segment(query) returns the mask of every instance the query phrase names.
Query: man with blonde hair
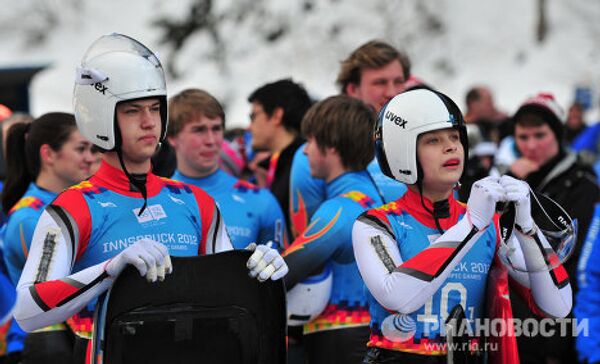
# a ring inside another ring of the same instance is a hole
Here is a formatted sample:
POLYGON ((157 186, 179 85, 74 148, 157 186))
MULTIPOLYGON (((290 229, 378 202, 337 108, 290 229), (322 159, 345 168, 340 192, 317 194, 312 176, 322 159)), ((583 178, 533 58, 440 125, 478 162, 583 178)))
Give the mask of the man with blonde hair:
POLYGON ((283 248, 286 233, 284 214, 273 194, 269 191, 230 175, 221 169, 219 164, 221 148, 224 136, 225 114, 221 105, 212 95, 201 89, 187 89, 169 98, 169 123, 167 137, 177 156, 177 168, 172 178, 201 188, 214 198, 219 206, 234 248, 243 249, 251 243, 264 244, 271 242, 274 248, 283 248))

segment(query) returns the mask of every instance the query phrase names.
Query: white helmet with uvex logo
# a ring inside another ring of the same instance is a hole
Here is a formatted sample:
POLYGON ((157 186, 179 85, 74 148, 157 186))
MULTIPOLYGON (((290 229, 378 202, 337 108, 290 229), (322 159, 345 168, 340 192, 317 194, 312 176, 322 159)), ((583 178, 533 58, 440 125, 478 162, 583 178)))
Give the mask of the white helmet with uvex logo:
POLYGON ((115 33, 101 37, 90 46, 82 59, 81 64, 77 69, 73 98, 74 111, 78 127, 83 136, 104 150, 113 150, 117 144, 117 133, 115 123, 115 108, 119 102, 150 97, 158 97, 161 103, 161 113, 162 125, 161 140, 165 138, 167 126, 166 84, 162 65, 154 53, 141 43, 134 39, 121 34, 115 33))
POLYGON ((449 128, 459 129, 461 142, 463 146, 466 162, 468 149, 467 135, 462 114, 456 104, 447 95, 428 89, 417 89, 402 93, 396 96, 385 105, 380 112, 376 134, 376 153, 379 164, 384 174, 406 184, 416 184, 422 176, 422 172, 419 168, 416 153, 417 139, 419 135, 430 131, 449 128))

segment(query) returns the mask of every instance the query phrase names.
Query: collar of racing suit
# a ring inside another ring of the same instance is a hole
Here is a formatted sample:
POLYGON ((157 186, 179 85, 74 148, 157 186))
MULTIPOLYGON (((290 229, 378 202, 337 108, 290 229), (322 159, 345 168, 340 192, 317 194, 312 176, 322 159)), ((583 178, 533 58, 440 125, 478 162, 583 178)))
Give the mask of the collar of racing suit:
MULTIPOLYGON (((435 206, 431 201, 423 196, 423 202, 425 206, 424 208, 421 201, 421 195, 416 191, 409 189, 407 191, 399 201, 403 202, 401 207, 407 211, 410 215, 426 226, 431 228, 436 229, 435 219, 431 212, 431 211, 435 211, 435 206)), ((466 212, 466 205, 460 203, 455 200, 453 195, 451 194, 448 199, 448 209, 443 216, 447 217, 438 217, 438 221, 442 229, 447 230, 456 224, 460 216, 466 212)))
MULTIPOLYGON (((100 182, 100 185, 120 194, 133 197, 141 197, 141 193, 133 186, 126 175, 122 170, 102 161, 101 166, 91 180, 95 182, 100 182)), ((146 175, 147 181, 146 179, 147 196, 149 198, 158 194, 163 186, 161 179, 149 171, 150 172, 146 175)))

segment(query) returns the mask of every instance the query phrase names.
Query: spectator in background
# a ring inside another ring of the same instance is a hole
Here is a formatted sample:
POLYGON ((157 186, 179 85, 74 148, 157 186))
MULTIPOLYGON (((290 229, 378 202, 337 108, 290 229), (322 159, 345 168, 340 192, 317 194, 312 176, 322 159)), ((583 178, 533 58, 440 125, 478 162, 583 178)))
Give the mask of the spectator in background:
MULTIPOLYGON (((0 327, 5 336, 6 330, 10 324, 12 316, 11 314, 15 302, 16 296, 14 287, 7 276, 5 270, 0 269, 0 327)), ((6 352, 6 344, 4 338, 0 338, 0 355, 0 363, 7 363, 6 352)))
MULTIPOLYGON (((342 364, 361 363, 364 356, 369 335, 369 317, 366 291, 355 262, 352 246, 352 226, 356 218, 363 212, 382 203, 376 187, 366 170, 374 155, 373 141, 366 136, 373 132, 376 122, 376 116, 372 109, 356 99, 342 95, 330 97, 314 105, 307 113, 302 123, 302 132, 308 140, 303 150, 310 162, 310 172, 313 177, 323 180, 326 185, 326 201, 321 204, 311 219, 310 224, 282 254, 290 270, 286 278, 286 288, 290 289, 329 264, 333 273, 332 286, 324 311, 315 313, 316 318, 304 325, 305 345, 308 364, 342 364)), ((288 301, 293 303, 293 296, 288 295, 288 301)))
POLYGON ((234 248, 243 249, 251 243, 264 244, 271 242, 274 248, 283 248, 286 235, 285 219, 279 204, 271 192, 239 179, 225 172, 219 163, 224 138, 225 114, 221 105, 213 96, 200 89, 187 89, 169 98, 169 123, 167 137, 176 154, 177 168, 172 179, 196 186, 207 192, 218 204, 234 248))
MULTIPOLYGON (((18 112, 14 113, 6 106, 0 104, 0 191, 2 190, 6 173, 6 138, 9 129, 13 124, 21 122, 28 123, 34 119, 28 114, 18 112)), ((0 326, 0 364, 5 355, 8 363, 18 362, 22 348, 22 340, 17 340, 17 344, 7 347, 7 336, 19 335, 22 331, 12 324, 12 319, 0 326)), ((0 287, 0 295, 5 295, 8 297, 14 294, 14 288, 11 284, 0 287), (9 288, 9 292, 3 291, 9 288)), ((0 271, 7 275, 8 273, 4 265, 3 252, 3 242, 0 240, 0 271)), ((0 208, 0 226, 5 227, 6 217, 2 208, 0 208)))
POLYGON ((362 45, 351 53, 341 64, 341 68, 336 81, 341 93, 360 100, 371 107, 377 112, 393 97, 404 90, 404 84, 409 77, 411 64, 408 57, 389 44, 378 40, 372 40, 362 45))
POLYGON ((476 124, 480 129, 483 139, 487 141, 491 141, 497 143, 510 133, 510 125, 508 116, 504 113, 498 110, 495 105, 492 93, 488 87, 482 86, 474 86, 466 93, 466 103, 467 111, 465 115, 465 121, 469 124, 476 124))
POLYGON ((290 173, 292 161, 295 152, 304 142, 301 136, 300 125, 306 111, 310 108, 312 101, 303 86, 288 79, 284 79, 264 85, 252 92, 247 100, 251 103, 250 124, 250 130, 252 134, 252 149, 259 151, 268 151, 271 155, 259 162, 259 167, 266 171, 266 185, 276 197, 286 216, 287 223, 289 224, 289 197, 290 173))
POLYGON ((574 141, 576 137, 586 129, 586 124, 584 118, 584 111, 582 105, 577 103, 573 103, 569 108, 565 125, 565 142, 569 145, 574 141))
MULTIPOLYGON (((65 113, 48 113, 30 123, 17 123, 10 128, 7 137, 6 153, 7 159, 7 176, 2 194, 2 205, 8 220, 2 237, 4 242, 4 258, 11 281, 16 286, 18 282, 30 248, 33 232, 43 209, 62 191, 70 186, 78 183, 90 176, 90 169, 94 159, 91 150, 92 144, 81 135, 77 128, 74 115, 65 113)), ((22 363, 71 363, 74 338, 70 329, 63 323, 47 327, 27 335, 13 322, 8 337, 8 351, 14 358, 22 350, 22 363)))
MULTIPOLYGON (((163 177, 169 177, 175 172, 177 160, 175 152, 169 143, 162 143, 152 158, 153 172, 157 175, 163 177)), ((233 176, 241 176, 244 166, 244 162, 238 154, 238 151, 233 148, 227 140, 223 140, 221 147, 220 158, 220 164, 226 172, 233 176)), ((100 161, 99 158, 97 166, 99 167, 100 161)))
MULTIPOLYGON (((393 97, 404 90, 404 84, 410 74, 410 63, 408 57, 388 43, 378 40, 372 40, 358 47, 347 58, 343 60, 336 80, 340 93, 359 100, 377 112, 393 97)), ((324 181, 311 176, 308 158, 303 152, 302 147, 294 155, 290 180, 290 207, 289 214, 291 218, 290 229, 294 238, 307 229, 308 223, 315 212, 327 197, 327 188, 324 181)), ((375 183, 383 200, 388 202, 400 197, 406 190, 405 186, 383 175, 377 162, 375 158, 367 167, 368 174, 375 183)), ((364 138, 371 138, 372 134, 366 134, 364 138)), ((290 349, 294 350, 293 340, 290 349)))
MULTIPOLYGON (((598 202, 599 190, 593 170, 575 154, 566 150, 563 146, 564 126, 562 120, 562 111, 551 94, 541 93, 524 101, 513 117, 515 125, 514 135, 516 146, 521 157, 515 160, 510 167, 509 174, 526 181, 535 192, 544 194, 558 203, 572 218, 577 219, 579 229, 573 255, 564 265, 571 277, 576 277, 576 270, 579 254, 594 211, 594 204, 598 202)), ((553 360, 557 363, 575 363, 577 359, 572 336, 559 337, 560 330, 556 330, 556 336, 547 339, 539 335, 531 337, 518 336, 519 349, 523 363, 541 363, 547 360, 553 360)), ((511 295, 515 318, 524 319, 532 318, 533 314, 527 307, 526 302, 516 295, 511 295)), ((574 294, 577 292, 577 283, 574 278, 571 282, 574 294)))
POLYGON ((2 183, 6 177, 6 139, 8 132, 9 128, 16 123, 29 123, 34 119, 31 115, 23 113, 9 113, 5 110, 0 110, 0 177, 0 183, 2 183), (3 116, 6 116, 6 118, 2 119, 3 116))
MULTIPOLYGON (((360 100, 377 112, 394 96, 404 91, 406 81, 410 75, 410 62, 407 56, 388 43, 378 40, 372 40, 358 47, 343 61, 336 81, 340 89, 340 93, 360 100)), ((325 186, 322 181, 311 177, 307 157, 299 150, 294 157, 291 180, 291 212, 292 222, 291 229, 294 236, 303 231, 306 227, 312 215, 325 199, 325 186)), ((375 158, 368 166, 368 172, 377 185, 380 194, 385 202, 390 202, 400 197, 407 190, 404 185, 384 175, 381 170, 375 158)), ((364 137, 371 138, 370 134, 364 137)))
POLYGON ((600 264, 597 263, 600 261, 600 204, 597 203, 594 214, 580 257, 578 264, 578 271, 577 282, 579 289, 576 298, 576 304, 574 308, 574 314, 578 322, 585 323, 589 329, 589 333, 580 333, 577 337, 577 349, 579 360, 584 363, 595 364, 600 363, 600 335, 596 335, 600 326, 600 264))

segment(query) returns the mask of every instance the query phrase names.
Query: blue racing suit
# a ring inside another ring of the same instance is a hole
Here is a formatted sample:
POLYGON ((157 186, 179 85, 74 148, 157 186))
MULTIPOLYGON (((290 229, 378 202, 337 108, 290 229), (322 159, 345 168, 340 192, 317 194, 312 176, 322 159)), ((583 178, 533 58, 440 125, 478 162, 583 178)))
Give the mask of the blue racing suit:
POLYGON ((10 282, 7 276, 2 272, 0 272, 0 291, 2 294, 0 297, 0 326, 6 322, 13 307, 15 302, 15 293, 14 288, 10 282))
MULTIPOLYGON (((2 230, 2 238, 4 242, 4 260, 11 282, 16 286, 23 270, 31 242, 31 238, 36 225, 45 207, 56 198, 57 194, 40 188, 34 183, 30 183, 23 196, 8 212, 8 220, 2 230)), ((25 340, 26 332, 22 330, 13 318, 6 336, 7 353, 23 351, 25 340)), ((65 330, 64 324, 59 324, 48 329, 56 330, 65 330)))
POLYGON ((347 172, 326 184, 327 200, 321 204, 312 217, 309 225, 284 252, 283 255, 290 270, 286 278, 286 284, 290 287, 306 278, 327 263, 331 264, 333 275, 332 291, 326 308, 317 318, 304 326, 304 333, 308 334, 326 330, 367 326, 370 319, 367 306, 366 292, 355 261, 352 246, 352 223, 363 212, 370 208, 381 205, 382 201, 366 170, 357 172, 347 172))
MULTIPOLYGON (((499 242, 498 217, 485 228, 479 229, 472 225, 466 206, 458 202, 450 195, 444 208, 443 201, 438 202, 437 223, 433 216, 434 204, 415 190, 410 189, 401 199, 369 211, 359 217, 353 226, 353 245, 357 263, 370 294, 371 336, 368 345, 374 349, 427 355, 445 355, 447 350, 445 343, 445 320, 458 304, 462 306, 471 329, 477 330, 479 320, 486 317, 502 319, 507 330, 513 330, 512 324, 508 320, 512 315, 508 300, 507 279, 510 278, 511 286, 521 294, 536 312, 548 316, 565 317, 571 309, 571 289, 566 271, 561 264, 548 271, 531 273, 521 272, 504 265, 496 253, 499 242)), ((549 243, 536 226, 532 233, 527 234, 516 231, 508 239, 511 247, 523 253, 514 255, 529 261, 541 261, 549 243)), ((490 336, 490 340, 502 345, 501 349, 496 351, 504 356, 495 358, 505 363, 515 362, 516 342, 509 331, 507 335, 490 336)), ((461 330, 475 340, 481 332, 464 331, 467 327, 461 330)))
POLYGON ((600 329, 600 267, 598 263, 600 260, 600 204, 597 204, 580 257, 578 264, 578 279, 579 289, 577 294, 576 303, 574 310, 574 314, 578 322, 588 321, 589 333, 578 335, 576 342, 579 360, 591 363, 600 363, 600 337, 595 335, 600 329))
POLYGON ((599 149, 600 143, 600 123, 596 123, 589 127, 588 127, 578 135, 572 143, 571 148, 574 152, 579 152, 586 151, 592 153, 597 156, 600 151, 599 149))
MULTIPOLYGON (((369 301, 371 316, 371 337, 368 345, 401 351, 423 354, 434 355, 442 351, 445 340, 440 333, 444 328, 445 320, 454 306, 461 304, 469 321, 484 316, 486 291, 487 274, 492 262, 496 247, 496 231, 493 226, 488 228, 454 269, 445 282, 422 307, 413 312, 400 316, 384 307, 370 294, 369 301), (403 323, 406 332, 394 330, 399 320, 403 323), (405 340, 396 340, 395 335, 399 336, 406 335, 405 340), (435 343, 440 346, 428 345, 435 343)), ((438 257, 434 255, 416 257, 420 260, 410 260, 426 248, 441 235, 431 214, 422 207, 419 193, 409 190, 401 199, 366 213, 360 219, 366 221, 377 221, 396 240, 402 261, 411 262, 416 275, 417 267, 435 269, 443 254, 438 257)), ((465 214, 465 207, 450 198, 450 217, 442 220, 443 229, 452 226, 465 214)))
POLYGON ((149 239, 165 244, 171 256, 186 256, 210 254, 232 249, 218 209, 210 196, 196 187, 148 173, 146 180, 147 208, 140 214, 144 201, 140 192, 132 186, 123 171, 103 162, 97 173, 89 179, 62 192, 43 212, 34 233, 28 259, 17 287, 21 306, 15 316, 25 330, 64 320, 81 311, 79 316, 69 321, 76 334, 82 337, 90 337, 92 320, 91 311, 95 304, 95 298, 112 285, 112 279, 104 269, 109 260, 140 239, 149 239), (80 310, 87 305, 88 310, 80 310))
POLYGON ((274 249, 282 249, 287 241, 287 235, 284 215, 276 199, 269 190, 260 188, 248 182, 236 178, 219 169, 211 175, 201 178, 186 177, 177 170, 171 178, 201 188, 214 198, 223 216, 232 243, 235 249, 243 249, 251 243, 264 244, 272 240, 274 249))
MULTIPOLYGON (((325 200, 330 198, 324 181, 311 176, 307 157, 303 152, 305 145, 302 145, 296 152, 293 159, 290 177, 290 220, 292 225, 289 229, 294 237, 306 229, 309 221, 317 209, 325 200)), ((394 201, 402 196, 406 190, 406 185, 388 177, 383 174, 376 159, 374 159, 367 167, 368 174, 377 188, 377 192, 384 203, 394 201)))
POLYGON ((18 282, 24 265, 27 258, 28 252, 35 227, 45 207, 56 198, 57 194, 40 188, 33 183, 31 183, 22 198, 9 210, 7 224, 4 233, 4 259, 12 282, 16 285, 18 282))
MULTIPOLYGON (((57 194, 40 188, 34 183, 30 183, 23 197, 9 210, 7 224, 3 227, 2 236, 4 244, 4 258, 10 279, 15 287, 18 282, 24 265, 26 261, 34 230, 40 216, 46 206, 56 198, 57 194)), ((18 352, 23 350, 26 333, 20 328, 14 319, 7 334, 7 353, 18 352)), ((64 325, 55 325, 52 329, 65 329, 64 325)))
POLYGON ((15 289, 8 277, 4 269, 0 269, 0 357, 7 353, 8 330, 13 326, 15 321, 10 322, 12 310, 16 299, 15 289))

